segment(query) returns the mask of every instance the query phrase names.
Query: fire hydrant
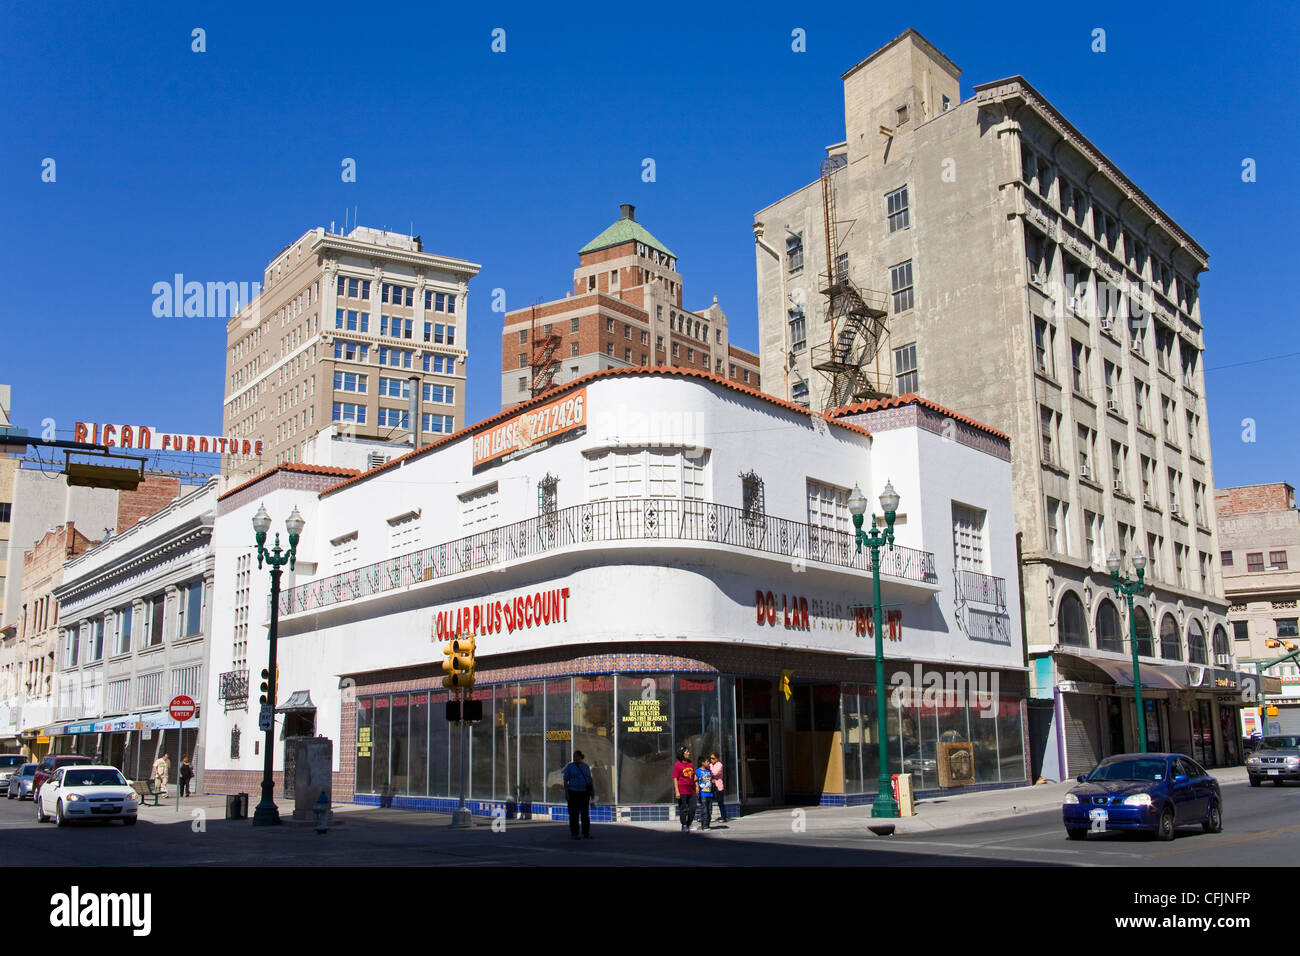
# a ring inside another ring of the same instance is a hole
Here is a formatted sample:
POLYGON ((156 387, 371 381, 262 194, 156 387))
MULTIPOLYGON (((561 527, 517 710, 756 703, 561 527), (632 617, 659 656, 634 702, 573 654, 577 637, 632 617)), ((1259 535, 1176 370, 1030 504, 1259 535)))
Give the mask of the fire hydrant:
POLYGON ((315 826, 317 834, 325 834, 328 829, 328 824, 330 812, 330 803, 325 792, 323 790, 313 807, 316 822, 315 826))

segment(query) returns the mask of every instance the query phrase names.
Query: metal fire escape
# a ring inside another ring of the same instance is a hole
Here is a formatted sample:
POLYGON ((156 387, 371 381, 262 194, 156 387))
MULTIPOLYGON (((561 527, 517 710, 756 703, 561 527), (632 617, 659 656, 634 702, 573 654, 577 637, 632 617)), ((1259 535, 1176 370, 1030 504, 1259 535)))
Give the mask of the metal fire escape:
POLYGON ((560 365, 560 361, 556 354, 561 344, 561 338, 558 333, 540 334, 538 325, 535 305, 532 310, 532 320, 531 339, 533 343, 533 349, 531 365, 532 378, 530 394, 533 398, 540 395, 551 387, 554 377, 560 365))
POLYGON ((828 156, 821 164, 821 178, 826 246, 825 286, 821 291, 827 298, 827 315, 830 329, 828 341, 812 348, 812 367, 828 379, 828 387, 823 409, 828 411, 853 402, 885 397, 891 394, 892 372, 887 362, 882 371, 882 344, 886 329, 887 297, 885 293, 856 287, 849 277, 847 263, 839 263, 834 197, 833 173, 843 166, 828 156))

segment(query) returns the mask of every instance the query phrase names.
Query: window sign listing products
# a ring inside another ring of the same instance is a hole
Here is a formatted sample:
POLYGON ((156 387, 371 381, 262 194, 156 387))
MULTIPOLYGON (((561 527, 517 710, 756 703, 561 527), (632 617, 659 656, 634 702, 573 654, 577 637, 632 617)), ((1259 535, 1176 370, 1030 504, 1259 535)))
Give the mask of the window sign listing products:
POLYGON ((358 729, 357 752, 357 757, 369 757, 371 754, 372 740, 370 727, 361 727, 358 729))
POLYGON ((665 710, 661 701, 656 698, 645 699, 635 698, 624 701, 626 713, 620 716, 625 731, 631 733, 658 733, 666 731, 669 725, 669 715, 665 710))

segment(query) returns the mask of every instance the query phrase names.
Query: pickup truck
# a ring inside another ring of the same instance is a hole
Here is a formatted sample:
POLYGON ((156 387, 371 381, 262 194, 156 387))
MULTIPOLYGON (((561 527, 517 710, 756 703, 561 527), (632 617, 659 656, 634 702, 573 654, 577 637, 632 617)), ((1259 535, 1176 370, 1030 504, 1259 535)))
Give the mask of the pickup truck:
POLYGON ((1271 780, 1280 786, 1285 780, 1300 780, 1300 735, 1264 736, 1254 752, 1246 760, 1249 782, 1252 787, 1260 786, 1264 780, 1271 780))

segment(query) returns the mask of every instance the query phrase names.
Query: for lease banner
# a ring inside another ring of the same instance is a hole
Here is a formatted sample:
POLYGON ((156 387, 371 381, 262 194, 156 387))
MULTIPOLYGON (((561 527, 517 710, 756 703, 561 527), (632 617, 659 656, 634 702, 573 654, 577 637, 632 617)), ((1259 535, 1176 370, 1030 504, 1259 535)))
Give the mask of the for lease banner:
POLYGON ((535 445, 587 424, 587 394, 584 388, 579 391, 567 394, 553 401, 528 410, 475 436, 473 442, 473 464, 475 468, 499 458, 530 449, 535 445))

